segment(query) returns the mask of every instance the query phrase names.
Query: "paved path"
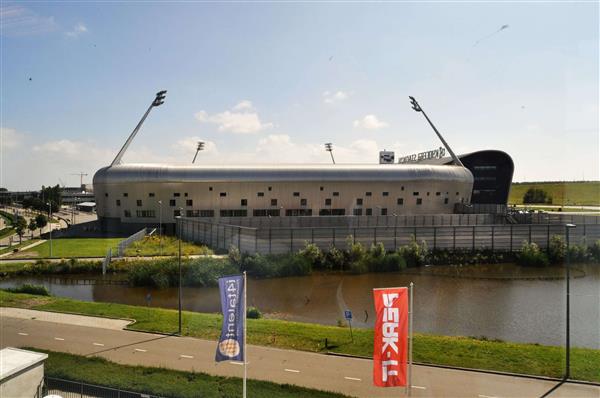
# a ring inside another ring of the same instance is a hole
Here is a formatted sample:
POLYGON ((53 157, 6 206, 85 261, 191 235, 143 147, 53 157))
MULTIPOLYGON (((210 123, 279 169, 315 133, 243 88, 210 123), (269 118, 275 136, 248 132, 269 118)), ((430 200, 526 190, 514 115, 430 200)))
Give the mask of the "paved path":
MULTIPOLYGON (((80 261, 100 261, 104 260, 104 257, 76 257, 54 258, 27 258, 23 259, 15 258, 3 258, 0 255, 0 263, 34 263, 40 260, 51 262, 59 262, 73 258, 80 261)), ((167 255, 163 256, 147 256, 117 257, 113 257, 112 260, 139 261, 150 261, 176 257, 175 255, 170 256, 167 255)), ((215 254, 211 255, 191 255, 181 257, 183 258, 201 258, 205 257, 218 258, 224 258, 228 255, 218 255, 215 254)), ((43 243, 44 241, 39 242, 43 243)))
MULTIPOLYGON (((91 317, 73 316, 52 313, 41 320, 38 310, 29 314, 27 309, 17 315, 9 310, 1 312, 1 347, 11 346, 20 347, 28 346, 83 355, 100 356, 119 363, 133 365, 157 366, 188 371, 198 371, 216 375, 242 377, 242 364, 230 362, 214 363, 216 342, 186 337, 178 337, 120 330, 116 330, 112 323, 108 329, 103 319, 94 327, 79 325, 77 318, 88 318, 84 322, 89 325, 91 317)), ((350 396, 367 397, 392 397, 404 396, 404 388, 374 388, 371 382, 372 361, 249 345, 248 350, 248 378, 288 383, 311 388, 341 392, 350 396)), ((414 366, 412 395, 416 397, 471 397, 476 398, 539 397, 557 382, 510 376, 506 376, 422 366, 414 366)), ((558 389, 551 397, 600 398, 600 387, 569 383, 558 389)), ((248 397, 254 397, 250 389, 248 397)))

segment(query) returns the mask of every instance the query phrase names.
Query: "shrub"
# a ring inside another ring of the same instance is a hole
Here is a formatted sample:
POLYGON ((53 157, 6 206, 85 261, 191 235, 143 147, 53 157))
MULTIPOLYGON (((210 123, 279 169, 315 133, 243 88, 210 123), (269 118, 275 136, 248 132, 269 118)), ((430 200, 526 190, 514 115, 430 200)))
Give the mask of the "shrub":
POLYGON ((428 252, 427 246, 425 241, 423 241, 419 244, 416 240, 415 236, 411 234, 411 240, 407 246, 403 246, 399 249, 399 253, 406 261, 407 267, 412 267, 419 266, 425 264, 428 252))
POLYGON ((307 240, 305 243, 305 247, 298 252, 298 255, 304 258, 310 262, 315 268, 319 268, 323 266, 324 255, 317 245, 310 243, 307 240))
POLYGON ((344 253, 335 247, 331 245, 329 251, 325 256, 326 266, 328 269, 332 269, 343 270, 345 262, 345 258, 344 253))
POLYGON ((597 240, 589 249, 591 260, 600 263, 600 240, 597 240))
POLYGON ((523 242, 521 253, 517 257, 517 263, 524 266, 541 267, 547 266, 549 263, 548 258, 546 254, 540 250, 538 245, 534 243, 523 242))
POLYGON ((406 261, 399 253, 393 252, 385 255, 386 256, 375 258, 371 258, 370 266, 368 271, 375 272, 395 272, 400 271, 406 268, 406 261))
POLYGON ((257 307, 251 306, 247 308, 247 318, 252 319, 258 319, 262 318, 262 314, 260 310, 257 307))
POLYGON ((5 290, 15 293, 25 293, 35 295, 46 296, 50 296, 50 293, 45 286, 41 285, 24 284, 13 288, 9 288, 5 290))
POLYGON ((238 266, 242 265, 242 256, 238 247, 231 245, 228 252, 228 258, 230 262, 238 266))
POLYGON ((589 251, 588 253, 588 248, 584 243, 579 245, 570 245, 569 252, 568 250, 570 262, 588 262, 591 258, 589 251))
POLYGON ((543 203, 552 204, 552 198, 548 195, 546 191, 536 188, 529 188, 526 192, 523 197, 523 204, 536 203, 543 203))
POLYGON ((566 244, 562 236, 555 235, 550 238, 548 252, 548 256, 549 262, 553 264, 557 264, 562 263, 565 257, 566 253, 566 244))

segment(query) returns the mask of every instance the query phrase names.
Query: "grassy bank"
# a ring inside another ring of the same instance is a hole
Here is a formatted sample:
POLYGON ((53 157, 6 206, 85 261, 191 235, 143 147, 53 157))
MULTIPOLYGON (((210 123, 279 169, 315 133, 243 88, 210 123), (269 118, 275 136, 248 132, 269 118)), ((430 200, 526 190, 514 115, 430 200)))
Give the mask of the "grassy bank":
MULTIPOLYGON (((455 337, 414 334, 414 360, 418 362, 557 377, 563 375, 564 349, 557 347, 483 340, 465 337, 455 337)), ((354 343, 351 342, 348 329, 336 327, 268 319, 248 319, 248 343, 252 344, 316 352, 333 352, 371 357, 372 353, 373 331, 369 329, 354 329, 354 343), (329 347, 324 347, 327 338, 329 347)), ((0 305, 121 318, 136 319, 130 329, 167 333, 173 333, 177 327, 177 311, 117 304, 83 302, 67 299, 19 294, 0 291, 0 305)), ((183 312, 183 334, 190 336, 216 340, 220 332, 221 315, 183 312)), ((600 382, 600 350, 573 348, 571 370, 572 378, 600 382)))
MULTIPOLYGON (((130 245, 125 251, 125 256, 143 256, 166 255, 173 256, 178 254, 179 247, 177 238, 170 236, 162 236, 162 240, 159 236, 146 236, 145 238, 130 245)), ((212 250, 205 246, 183 241, 181 246, 182 254, 185 255, 202 255, 213 254, 212 250)))
POLYGON ((600 205, 600 182, 596 181, 591 181, 587 182, 542 182, 520 183, 512 183, 508 203, 511 204, 522 204, 523 197, 526 191, 531 188, 541 189, 547 192, 552 198, 552 205, 600 205))
MULTIPOLYGON (((98 357, 89 357, 36 349, 31 349, 40 352, 44 352, 49 355, 45 365, 45 372, 47 376, 115 388, 119 389, 171 398, 215 397, 227 397, 241 396, 242 390, 242 382, 241 378, 213 376, 202 373, 196 373, 149 367, 121 365, 98 357)), ((284 384, 253 380, 247 380, 248 396, 282 398, 305 397, 329 398, 344 397, 344 395, 305 388, 284 384)))
POLYGON ((115 253, 118 244, 123 238, 60 238, 56 239, 52 239, 52 256, 50 256, 50 240, 39 245, 21 252, 21 256, 26 254, 30 257, 49 258, 90 257, 102 257, 106 255, 109 248, 112 248, 115 253))

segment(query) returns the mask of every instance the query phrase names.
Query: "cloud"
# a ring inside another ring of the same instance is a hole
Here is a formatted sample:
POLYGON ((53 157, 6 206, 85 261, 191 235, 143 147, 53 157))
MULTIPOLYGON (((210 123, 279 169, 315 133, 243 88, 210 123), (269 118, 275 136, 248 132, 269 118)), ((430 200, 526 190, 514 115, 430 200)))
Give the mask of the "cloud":
POLYGON ((78 22, 73 28, 71 31, 69 31, 65 32, 66 35, 73 38, 77 38, 80 35, 89 31, 88 30, 87 28, 82 22, 78 22))
POLYGON ((24 134, 19 132, 15 129, 2 127, 0 130, 0 148, 1 150, 17 148, 20 145, 24 138, 24 134))
POLYGON ((250 101, 245 100, 240 102, 233 108, 217 114, 209 115, 206 111, 202 110, 195 114, 195 118, 201 122, 214 124, 218 126, 218 130, 222 132, 229 132, 243 134, 250 134, 259 132, 273 127, 273 123, 263 123, 254 109, 250 101))
POLYGON ((379 120, 376 116, 372 114, 368 114, 363 118, 359 120, 354 120, 353 124, 355 128, 362 128, 370 130, 375 130, 384 128, 388 127, 388 123, 379 120))
POLYGON ((332 104, 344 101, 345 100, 351 95, 351 93, 342 91, 338 91, 334 92, 325 91, 322 95, 323 99, 323 102, 327 104, 332 104))
POLYGON ((40 16, 29 9, 20 5, 3 5, 0 5, 0 34, 3 36, 24 36, 42 34, 52 32, 56 30, 58 26, 52 16, 40 16))

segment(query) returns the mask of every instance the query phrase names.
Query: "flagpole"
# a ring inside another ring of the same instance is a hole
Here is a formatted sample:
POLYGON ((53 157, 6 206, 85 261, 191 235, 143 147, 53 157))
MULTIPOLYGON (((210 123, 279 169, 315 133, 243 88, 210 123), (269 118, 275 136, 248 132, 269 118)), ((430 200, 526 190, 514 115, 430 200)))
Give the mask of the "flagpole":
POLYGON ((414 283, 411 281, 409 289, 409 348, 408 357, 409 361, 408 372, 408 395, 411 396, 412 388, 412 359, 413 337, 413 297, 414 283))
POLYGON ((244 320, 244 343, 243 341, 244 349, 244 366, 243 389, 243 398, 246 398, 247 388, 247 346, 246 342, 247 332, 247 299, 246 301, 247 295, 247 280, 246 271, 243 272, 244 280, 244 308, 243 312, 244 320))

